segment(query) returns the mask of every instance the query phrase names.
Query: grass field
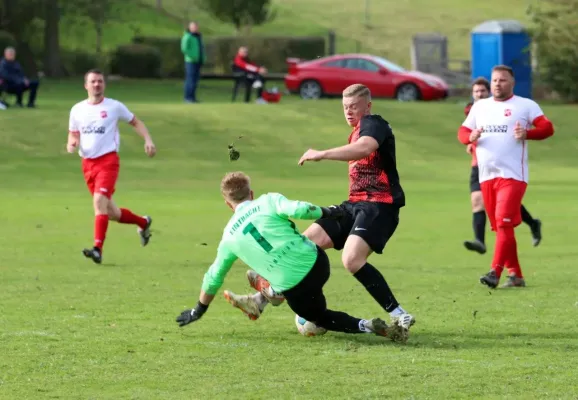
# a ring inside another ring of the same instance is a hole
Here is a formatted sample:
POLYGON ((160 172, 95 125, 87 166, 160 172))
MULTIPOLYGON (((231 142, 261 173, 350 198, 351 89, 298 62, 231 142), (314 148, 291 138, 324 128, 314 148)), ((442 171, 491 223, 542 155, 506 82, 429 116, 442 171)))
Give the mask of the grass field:
MULTIPOLYGON (((277 105, 228 104, 228 88, 202 85, 200 98, 206 102, 193 106, 181 104, 181 83, 151 82, 145 92, 141 82, 110 82, 108 96, 122 100, 149 125, 158 148, 157 158, 146 159, 140 139, 127 128, 122 128, 122 170, 115 197, 117 204, 154 217, 151 245, 141 249, 134 227, 110 224, 102 266, 83 259, 81 249, 92 244, 92 204, 81 175, 78 156, 64 153, 69 108, 85 95, 80 82, 48 82, 41 88, 39 109, 0 111, 0 350, 0 399, 80 398, 85 399, 286 399, 290 398, 501 399, 574 399, 578 396, 577 357, 578 271, 574 246, 578 231, 574 216, 578 214, 575 158, 578 142, 574 134, 577 118, 572 106, 543 106, 558 130, 552 139, 531 145, 531 183, 524 203, 544 224, 544 241, 534 249, 527 226, 517 228, 519 249, 528 287, 518 290, 489 290, 477 283, 480 275, 488 270, 491 256, 467 253, 461 242, 471 236, 468 182, 470 159, 455 138, 464 105, 450 102, 412 104, 377 100, 373 110, 390 120, 396 133, 400 174, 407 198, 398 230, 383 254, 369 260, 383 272, 404 307, 418 318, 409 342, 402 346, 374 336, 333 334, 308 339, 297 333, 289 307, 269 308, 259 321, 252 322, 218 296, 201 321, 180 329, 173 320, 184 309, 195 305, 203 273, 212 262, 222 229, 231 214, 219 197, 219 182, 225 171, 242 170, 252 175, 256 192, 274 191, 327 206, 345 199, 347 191, 347 164, 324 162, 297 167, 297 160, 308 147, 323 148, 344 144, 349 132, 341 114, 339 101, 304 102, 291 98, 277 105), (229 163, 226 145, 239 136, 240 161, 229 163)), ((381 309, 341 265, 339 252, 329 251, 333 266, 326 292, 330 306, 364 318, 383 316, 381 309)), ((244 265, 233 268, 223 288, 248 293, 244 265)))
MULTIPOLYGON (((275 0, 277 16, 273 22, 254 28, 253 33, 263 35, 326 35, 331 28, 338 34, 337 52, 352 52, 361 51, 377 54, 409 68, 411 42, 413 35, 421 33, 439 33, 447 36, 449 41, 449 55, 452 60, 470 59, 470 42, 469 33, 474 26, 491 19, 517 19, 527 24, 526 7, 530 2, 526 0, 513 0, 506 3, 495 0, 489 0, 472 8, 469 3, 456 0, 438 0, 434 4, 426 0, 414 0, 398 1, 374 0, 369 2, 370 28, 365 26, 365 1, 348 2, 341 0, 275 0)), ((197 9, 191 0, 163 0, 164 13, 155 11, 156 0, 140 0, 132 4, 120 1, 117 5, 116 17, 106 21, 104 32, 104 49, 112 49, 121 44, 129 43, 136 34, 151 36, 180 36, 183 31, 183 20, 194 19, 199 21, 205 35, 234 35, 233 27, 215 20, 208 14, 197 9)), ((64 16, 61 25, 61 45, 70 49, 81 48, 86 50, 94 47, 96 39, 91 23, 82 16, 64 16)))

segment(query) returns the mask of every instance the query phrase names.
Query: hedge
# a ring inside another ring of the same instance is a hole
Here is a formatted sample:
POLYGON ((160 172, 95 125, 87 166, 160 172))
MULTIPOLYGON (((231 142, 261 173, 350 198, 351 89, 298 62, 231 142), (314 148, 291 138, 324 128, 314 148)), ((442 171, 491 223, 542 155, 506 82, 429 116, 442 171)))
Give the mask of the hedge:
POLYGON ((88 70, 96 68, 103 68, 102 61, 94 54, 79 50, 69 50, 61 49, 61 60, 66 76, 83 76, 88 70))
POLYGON ((161 53, 156 47, 143 44, 129 44, 120 46, 111 54, 110 67, 110 73, 114 75, 118 75, 131 78, 159 78, 162 76, 161 71, 161 53))
MULTIPOLYGON (((308 59, 312 59, 325 55, 325 37, 272 37, 262 36, 234 37, 212 37, 205 40, 205 63, 203 71, 218 73, 230 73, 233 59, 239 47, 246 45, 249 49, 249 57, 257 63, 266 66, 269 71, 281 73, 287 71, 286 57, 294 57, 308 59)), ((161 73, 162 77, 181 78, 184 74, 184 58, 180 50, 180 38, 147 37, 140 36, 132 38, 134 44, 144 44, 158 48, 162 59, 161 73)))

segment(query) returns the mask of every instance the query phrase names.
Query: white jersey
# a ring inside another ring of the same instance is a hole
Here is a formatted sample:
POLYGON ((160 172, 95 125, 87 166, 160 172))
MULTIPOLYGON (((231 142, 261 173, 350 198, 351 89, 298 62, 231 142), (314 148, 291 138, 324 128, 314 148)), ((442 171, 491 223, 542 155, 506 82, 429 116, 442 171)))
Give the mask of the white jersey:
POLYGON ((86 100, 75 104, 70 111, 69 132, 80 134, 79 155, 84 158, 88 158, 93 159, 112 152, 118 152, 120 144, 120 137, 118 127, 119 121, 130 123, 134 121, 134 114, 130 112, 124 104, 116 100, 108 98, 104 98, 99 104, 91 104, 86 100))
POLYGON ((498 101, 491 97, 476 101, 472 107, 466 119, 462 125, 472 130, 477 129, 484 129, 476 143, 476 154, 479 170, 479 178, 480 182, 498 178, 509 178, 528 183, 528 151, 526 141, 514 139, 514 129, 517 121, 525 129, 529 130, 535 119, 544 114, 538 104, 529 98, 514 96, 504 101, 498 101))

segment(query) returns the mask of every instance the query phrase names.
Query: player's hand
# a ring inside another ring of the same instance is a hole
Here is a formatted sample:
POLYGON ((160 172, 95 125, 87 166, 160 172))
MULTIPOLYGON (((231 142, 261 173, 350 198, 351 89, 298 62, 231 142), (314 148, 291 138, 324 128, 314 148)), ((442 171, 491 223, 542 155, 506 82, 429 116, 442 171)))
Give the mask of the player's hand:
POLYGON ((525 140, 527 136, 527 132, 526 129, 523 128, 519 122, 520 121, 516 121, 516 123, 514 127, 514 137, 518 140, 525 140))
POLYGON ((474 129, 470 134, 469 141, 472 143, 479 139, 482 133, 483 133, 483 129, 474 129))
POLYGON ((319 161, 323 159, 323 153, 324 152, 311 149, 308 149, 303 155, 300 159, 298 163, 298 165, 303 165, 305 161, 319 161))
POLYGON ((469 154, 473 154, 474 145, 472 144, 468 144, 466 147, 466 152, 469 154))
POLYGON ((151 141, 145 141, 145 147, 144 145, 145 151, 145 152, 149 157, 153 157, 156 153, 156 148, 153 142, 151 141))
POLYGON ((343 217, 344 213, 342 209, 338 206, 332 205, 333 206, 325 207, 321 207, 322 213, 322 217, 325 218, 339 219, 339 218, 343 217))
POLYGON ((67 144, 66 148, 68 153, 74 153, 77 149, 79 144, 77 140, 73 141, 68 141, 67 144))
POLYGON ((179 323, 179 326, 182 327, 196 321, 200 319, 209 307, 204 305, 199 302, 195 308, 185 310, 176 318, 176 322, 179 323))

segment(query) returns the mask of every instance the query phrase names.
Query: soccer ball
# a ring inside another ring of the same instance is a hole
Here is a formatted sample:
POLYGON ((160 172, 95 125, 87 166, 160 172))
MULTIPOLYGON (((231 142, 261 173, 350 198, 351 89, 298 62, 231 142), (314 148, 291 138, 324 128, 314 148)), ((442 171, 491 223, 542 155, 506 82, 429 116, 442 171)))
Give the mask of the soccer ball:
POLYGON ((318 336, 323 335, 328 331, 324 328, 320 327, 313 323, 306 320, 298 315, 295 315, 295 323, 299 332, 300 333, 305 336, 318 336))

